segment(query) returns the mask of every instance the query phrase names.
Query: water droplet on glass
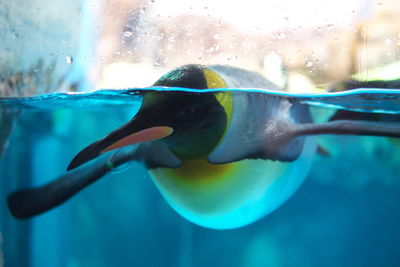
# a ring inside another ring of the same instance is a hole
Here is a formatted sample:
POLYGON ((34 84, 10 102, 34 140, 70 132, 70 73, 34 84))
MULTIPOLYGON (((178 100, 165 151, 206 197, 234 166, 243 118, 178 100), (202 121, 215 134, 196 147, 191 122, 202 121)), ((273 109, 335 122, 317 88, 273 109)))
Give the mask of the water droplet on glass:
POLYGON ((279 32, 275 35, 278 37, 276 38, 280 40, 285 38, 286 36, 287 35, 281 32, 279 32))
POLYGON ((128 26, 127 26, 123 28, 123 35, 126 37, 131 37, 133 33, 133 31, 132 27, 128 26))
POLYGON ((12 34, 12 39, 18 39, 19 38, 19 34, 15 32, 12 34))
POLYGON ((313 62, 309 60, 305 62, 306 67, 310 67, 309 68, 313 66, 313 62))
POLYGON ((73 57, 71 56, 66 56, 66 59, 65 57, 67 64, 72 64, 73 62, 73 57))
POLYGON ((156 66, 162 66, 163 64, 164 63, 160 60, 155 60, 154 62, 153 60, 153 65, 156 66))
POLYGON ((392 40, 388 38, 386 38, 385 41, 386 44, 388 45, 392 44, 392 40))
POLYGON ((221 38, 220 37, 218 34, 215 34, 214 33, 213 38, 217 40, 221 38))

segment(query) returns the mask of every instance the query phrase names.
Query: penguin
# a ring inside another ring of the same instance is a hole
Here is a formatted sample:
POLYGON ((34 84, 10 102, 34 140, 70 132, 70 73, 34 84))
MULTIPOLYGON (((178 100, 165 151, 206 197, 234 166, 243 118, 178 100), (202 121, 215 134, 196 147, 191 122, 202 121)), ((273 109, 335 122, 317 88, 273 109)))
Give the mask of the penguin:
POLYGON ((17 218, 28 218, 57 206, 116 167, 128 161, 138 161, 144 164, 158 189, 173 209, 189 221, 201 226, 214 229, 233 229, 253 223, 276 209, 296 192, 308 174, 317 146, 315 136, 322 134, 366 135, 400 137, 400 124, 344 119, 319 123, 314 123, 308 107, 297 97, 246 90, 239 91, 221 90, 225 88, 265 88, 276 90, 281 89, 257 73, 233 67, 221 66, 185 65, 169 72, 153 84, 159 90, 144 90, 141 108, 129 122, 80 151, 73 159, 67 168, 68 172, 56 180, 41 187, 17 191, 8 196, 9 211, 17 218), (111 158, 101 157, 95 161, 101 155, 115 149, 121 149, 111 158), (192 90, 178 90, 177 87, 196 89, 192 90), (222 89, 209 91, 205 89, 222 89))

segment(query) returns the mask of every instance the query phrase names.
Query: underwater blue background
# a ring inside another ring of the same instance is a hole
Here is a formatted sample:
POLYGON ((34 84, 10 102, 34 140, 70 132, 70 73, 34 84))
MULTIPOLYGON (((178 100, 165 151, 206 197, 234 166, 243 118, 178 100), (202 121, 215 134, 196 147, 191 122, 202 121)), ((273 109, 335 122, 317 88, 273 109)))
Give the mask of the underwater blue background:
POLYGON ((16 118, 8 149, 0 161, 0 209, 0 225, 3 238, 2 246, 5 266, 61 267, 90 266, 253 266, 400 266, 400 224, 399 205, 400 201, 399 162, 400 141, 388 138, 347 136, 322 136, 318 142, 329 152, 329 156, 315 155, 313 166, 305 182, 294 196, 271 214, 251 225, 233 230, 217 231, 196 226, 177 215, 161 196, 142 165, 133 163, 118 170, 85 189, 63 205, 33 219, 22 221, 12 218, 6 207, 6 195, 14 190, 46 183, 63 174, 72 157, 86 145, 102 137, 130 119, 139 106, 139 102, 133 102, 131 106, 114 106, 95 109, 89 103, 76 108, 22 109, 16 118))

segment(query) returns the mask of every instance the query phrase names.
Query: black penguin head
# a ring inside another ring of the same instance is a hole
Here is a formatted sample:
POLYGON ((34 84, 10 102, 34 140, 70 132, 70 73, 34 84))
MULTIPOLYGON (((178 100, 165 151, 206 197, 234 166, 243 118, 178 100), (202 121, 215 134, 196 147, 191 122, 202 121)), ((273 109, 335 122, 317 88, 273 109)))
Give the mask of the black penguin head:
POLYGON ((197 65, 191 64, 193 65, 186 65, 173 70, 167 73, 154 83, 154 86, 179 87, 195 89, 205 89, 209 88, 207 82, 207 78, 204 71, 207 70, 207 67, 202 65, 197 65))
MULTIPOLYGON (((72 169, 96 157, 105 152, 128 145, 148 141, 159 140, 168 145, 175 154, 182 159, 192 159, 206 156, 214 149, 223 135, 227 125, 227 113, 221 101, 220 93, 208 93, 177 91, 151 91, 145 93, 141 108, 132 120, 120 128, 114 131, 104 138, 90 145, 81 151, 73 160, 67 170, 72 169)), ((169 72, 158 80, 154 86, 183 87, 197 89, 205 89, 210 88, 210 83, 214 86, 225 87, 226 85, 220 76, 211 70, 199 65, 187 65, 169 72)))

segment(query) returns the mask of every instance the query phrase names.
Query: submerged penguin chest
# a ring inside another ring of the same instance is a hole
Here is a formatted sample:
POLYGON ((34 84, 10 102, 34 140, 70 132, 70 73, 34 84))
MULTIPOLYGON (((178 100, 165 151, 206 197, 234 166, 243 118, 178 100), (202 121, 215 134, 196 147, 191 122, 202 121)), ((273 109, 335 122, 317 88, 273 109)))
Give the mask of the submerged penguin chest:
POLYGON ((179 168, 174 169, 170 168, 158 168, 150 170, 150 174, 159 190, 172 207, 180 214, 189 220, 198 224, 214 228, 228 228, 243 224, 249 219, 237 221, 237 214, 243 212, 247 213, 253 217, 259 216, 268 204, 264 203, 261 208, 253 203, 260 203, 264 198, 266 191, 287 172, 287 163, 275 162, 263 160, 249 160, 249 159, 227 164, 211 164, 205 160, 199 160, 187 161, 179 168), (251 210, 245 208, 252 206, 251 210))
POLYGON ((301 155, 295 160, 291 162, 286 162, 261 159, 244 159, 236 162, 225 164, 209 164, 206 159, 199 160, 183 161, 183 165, 178 168, 157 168, 149 170, 151 177, 163 196, 176 212, 192 222, 206 227, 218 229, 225 229, 243 226, 252 222, 271 212, 279 206, 293 194, 304 180, 310 168, 316 145, 314 138, 307 138, 301 155))

